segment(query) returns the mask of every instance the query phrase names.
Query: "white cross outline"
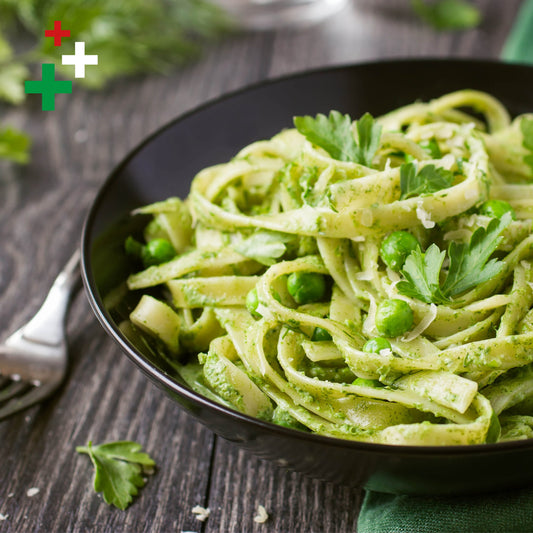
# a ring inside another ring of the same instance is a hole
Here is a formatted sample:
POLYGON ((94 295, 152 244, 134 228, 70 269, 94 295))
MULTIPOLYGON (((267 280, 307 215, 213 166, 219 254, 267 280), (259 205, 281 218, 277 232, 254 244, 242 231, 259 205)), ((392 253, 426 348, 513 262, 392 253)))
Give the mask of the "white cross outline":
POLYGON ((62 65, 74 65, 75 69, 75 78, 85 78, 85 65, 98 65, 98 55, 85 55, 85 42, 75 42, 75 55, 62 55, 62 65))

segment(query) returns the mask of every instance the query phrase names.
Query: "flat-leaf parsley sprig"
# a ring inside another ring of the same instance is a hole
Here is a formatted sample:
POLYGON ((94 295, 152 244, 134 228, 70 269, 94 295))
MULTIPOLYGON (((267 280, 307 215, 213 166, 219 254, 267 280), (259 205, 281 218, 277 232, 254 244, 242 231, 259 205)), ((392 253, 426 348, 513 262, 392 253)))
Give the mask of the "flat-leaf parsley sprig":
POLYGON ((451 186, 454 180, 454 176, 452 172, 443 168, 437 167, 433 164, 425 165, 418 171, 416 164, 412 162, 401 164, 400 171, 400 176, 401 200, 416 196, 433 193, 451 186))
POLYGON ((441 271, 446 253, 435 244, 430 245, 424 254, 418 249, 413 250, 406 260, 402 272, 405 279, 397 284, 397 288, 400 294, 418 299, 427 303, 444 304, 451 303, 453 297, 463 293, 491 279, 500 273, 505 266, 504 262, 490 257, 498 246, 502 239, 501 232, 513 222, 511 213, 505 213, 500 219, 496 218, 491 219, 487 228, 481 227, 476 229, 472 235, 469 243, 451 242, 448 249, 449 266, 445 279, 441 282, 441 271))
POLYGON ((144 475, 151 473, 156 465, 154 461, 147 453, 141 452, 142 446, 136 442, 128 441, 116 441, 93 446, 91 441, 87 446, 76 446, 76 452, 88 454, 95 468, 94 485, 95 492, 102 492, 105 503, 113 505, 122 510, 126 509, 131 503, 134 497, 145 484, 144 475))
POLYGON ((294 124, 297 130, 312 143, 324 149, 331 157, 340 161, 352 162, 371 167, 373 158, 379 146, 382 128, 368 112, 355 123, 358 136, 358 142, 356 142, 352 129, 352 118, 347 114, 342 114, 338 111, 332 110, 328 116, 319 113, 314 117, 308 115, 294 117, 294 124))

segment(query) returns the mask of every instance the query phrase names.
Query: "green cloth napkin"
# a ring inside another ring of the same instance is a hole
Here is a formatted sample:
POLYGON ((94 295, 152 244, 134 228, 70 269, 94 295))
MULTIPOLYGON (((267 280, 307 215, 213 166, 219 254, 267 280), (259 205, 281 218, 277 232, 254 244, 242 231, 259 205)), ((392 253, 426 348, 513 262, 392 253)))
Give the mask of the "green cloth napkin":
POLYGON ((529 488, 499 493, 471 496, 441 497, 427 497, 395 495, 366 491, 358 522, 358 533, 533 533, 533 489, 529 488))
MULTIPOLYGON (((525 0, 522 5, 515 20, 514 24, 502 50, 501 57, 505 61, 525 63, 533 63, 533 0, 525 0)), ((503 2, 502 3, 502 9, 504 9, 503 2)))

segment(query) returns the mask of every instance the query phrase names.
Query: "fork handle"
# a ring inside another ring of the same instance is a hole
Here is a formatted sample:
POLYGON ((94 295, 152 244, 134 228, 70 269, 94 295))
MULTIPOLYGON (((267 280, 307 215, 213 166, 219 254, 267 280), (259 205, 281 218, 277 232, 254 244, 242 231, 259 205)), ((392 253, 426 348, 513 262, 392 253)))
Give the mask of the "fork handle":
MULTIPOLYGON (((54 281, 41 307, 32 319, 22 328, 17 333, 21 334, 26 339, 54 346, 61 345, 65 340, 65 332, 64 325, 71 297, 81 285, 80 266, 80 253, 77 249, 54 281)), ((5 341, 9 345, 9 338, 5 341)))

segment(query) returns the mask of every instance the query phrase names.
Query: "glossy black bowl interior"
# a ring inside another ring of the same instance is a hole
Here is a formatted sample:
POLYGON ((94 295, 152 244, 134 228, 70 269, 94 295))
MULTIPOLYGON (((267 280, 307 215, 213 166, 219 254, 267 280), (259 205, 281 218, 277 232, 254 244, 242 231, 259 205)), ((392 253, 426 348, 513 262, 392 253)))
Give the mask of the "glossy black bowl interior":
POLYGON ((451 91, 466 88, 485 90, 502 100, 513 115, 533 110, 533 68, 489 62, 445 60, 408 60, 357 65, 313 71, 257 85, 210 103, 175 120, 147 139, 118 166, 102 187, 89 213, 83 233, 83 277, 89 300, 99 321, 126 354, 155 382, 194 416, 219 435, 248 449, 260 456, 315 477, 386 492, 420 494, 456 494, 499 490, 531 484, 533 462, 533 441, 520 441, 488 445, 441 447, 390 446, 339 440, 283 428, 251 418, 214 403, 193 392, 158 358, 134 348, 122 334, 103 305, 102 296, 126 274, 127 264, 123 251, 123 239, 146 223, 142 217, 127 217, 132 208, 171 196, 186 196, 195 173, 208 165, 227 161, 241 148, 253 141, 268 138, 285 127, 292 127, 292 115, 324 113, 337 109, 356 118, 368 110, 375 116, 419 99, 427 100, 451 91))

